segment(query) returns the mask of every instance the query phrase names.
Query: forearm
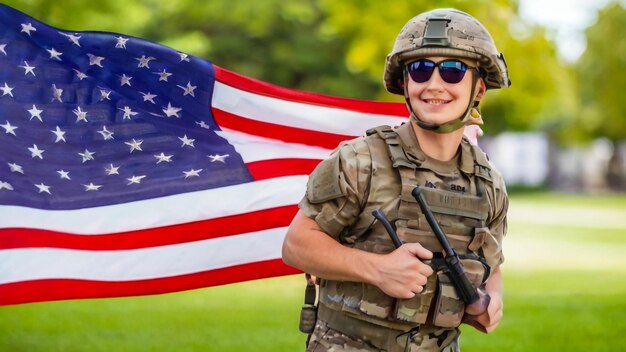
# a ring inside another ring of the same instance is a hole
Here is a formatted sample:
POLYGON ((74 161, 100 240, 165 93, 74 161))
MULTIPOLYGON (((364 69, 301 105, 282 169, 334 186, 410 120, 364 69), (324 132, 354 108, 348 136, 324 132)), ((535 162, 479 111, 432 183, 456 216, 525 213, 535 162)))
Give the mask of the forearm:
POLYGON ((282 252, 283 260, 286 264, 316 276, 332 280, 366 282, 371 284, 373 280, 371 276, 373 263, 377 259, 375 254, 343 246, 324 232, 315 221, 299 211, 290 226, 283 245, 282 252))
POLYGON ((486 290, 492 298, 496 296, 500 299, 502 299, 503 286, 502 281, 502 275, 501 270, 499 265, 492 269, 491 275, 489 279, 486 283, 485 288, 486 290))

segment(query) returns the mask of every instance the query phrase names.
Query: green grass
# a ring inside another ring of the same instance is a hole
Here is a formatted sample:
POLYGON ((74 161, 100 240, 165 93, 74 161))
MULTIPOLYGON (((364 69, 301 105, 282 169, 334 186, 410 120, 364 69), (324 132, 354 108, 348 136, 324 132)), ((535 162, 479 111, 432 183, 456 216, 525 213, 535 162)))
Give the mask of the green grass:
POLYGON ((614 209, 626 210, 626 197, 624 193, 590 194, 563 193, 553 192, 529 192, 527 193, 513 193, 510 200, 517 202, 526 203, 530 202, 536 204, 563 207, 595 208, 614 209))
MULTIPOLYGON (((50 302, 0 307, 0 351, 302 351, 305 337, 296 328, 304 287, 304 278, 299 275, 156 296, 50 302)), ((580 265, 570 268, 566 265, 552 266, 548 257, 544 266, 526 266, 520 258, 504 263, 505 316, 499 328, 493 334, 485 335, 464 326, 461 341, 463 352, 480 351, 613 351, 623 349, 626 343, 626 260, 619 250, 604 252, 605 248, 626 248, 626 224, 622 218, 613 219, 613 225, 606 227, 602 224, 580 222, 568 218, 546 223, 525 216, 515 217, 511 216, 508 242, 528 238, 541 247, 543 240, 571 245, 580 250, 566 257, 574 263, 584 263, 591 253, 596 262, 585 270, 580 270, 580 265), (602 260, 619 265, 603 266, 602 260)), ((545 215, 546 210, 561 215, 573 208, 593 212, 601 219, 603 214, 626 213, 626 197, 607 196, 603 198, 554 194, 513 195, 511 202, 512 207, 529 208, 545 215)), ((525 258, 523 252, 510 254, 518 256, 525 258)))

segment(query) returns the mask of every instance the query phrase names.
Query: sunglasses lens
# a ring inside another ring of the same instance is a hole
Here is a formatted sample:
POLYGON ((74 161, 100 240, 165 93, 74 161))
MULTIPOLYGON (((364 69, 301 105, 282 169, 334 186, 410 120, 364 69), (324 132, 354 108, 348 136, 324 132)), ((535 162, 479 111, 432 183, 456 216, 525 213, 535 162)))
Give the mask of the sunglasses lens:
POLYGON ((438 65, 440 75, 445 82, 453 84, 458 83, 462 80, 467 70, 467 66, 463 62, 456 60, 448 60, 440 62, 438 65))
POLYGON ((439 69, 439 73, 442 79, 447 83, 453 84, 458 83, 462 80, 467 70, 467 65, 460 61, 456 60, 445 60, 437 63, 424 59, 420 59, 409 64, 408 68, 409 74, 412 80, 418 83, 423 83, 428 81, 432 75, 432 74, 436 65, 439 69))
POLYGON ((418 60, 411 63, 408 68, 409 74, 412 80, 418 83, 423 83, 429 80, 433 72, 435 67, 435 63, 431 61, 427 60, 418 60))

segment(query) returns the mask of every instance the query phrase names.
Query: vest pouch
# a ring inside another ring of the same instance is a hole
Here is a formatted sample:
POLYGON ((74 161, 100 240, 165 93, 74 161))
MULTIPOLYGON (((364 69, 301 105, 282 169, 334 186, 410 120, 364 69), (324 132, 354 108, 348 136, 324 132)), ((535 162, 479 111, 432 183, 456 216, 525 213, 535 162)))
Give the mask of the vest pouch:
POLYGON ((373 316, 378 318, 385 319, 389 317, 394 304, 394 298, 389 296, 377 287, 376 286, 363 283, 362 286, 363 294, 359 306, 359 310, 363 313, 369 316, 373 316))
POLYGON ((416 295, 410 299, 397 299, 393 317, 393 318, 400 321, 421 324, 426 322, 431 304, 436 292, 437 286, 437 276, 433 273, 428 279, 426 284, 425 284, 421 293, 416 295))
POLYGON ((433 320, 433 324, 438 327, 449 328, 453 328, 458 327, 461 323, 465 308, 465 304, 458 296, 454 287, 449 278, 448 274, 444 272, 438 272, 438 293, 434 307, 433 320))

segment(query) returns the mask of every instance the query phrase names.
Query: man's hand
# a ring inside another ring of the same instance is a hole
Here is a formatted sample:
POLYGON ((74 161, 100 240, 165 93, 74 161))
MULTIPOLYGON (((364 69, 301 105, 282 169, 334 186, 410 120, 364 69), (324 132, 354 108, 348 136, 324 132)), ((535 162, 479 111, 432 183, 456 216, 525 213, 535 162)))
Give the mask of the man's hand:
POLYGON ((467 314, 464 318, 464 322, 472 326, 478 330, 485 333, 489 333, 495 330, 499 324, 503 316, 502 282, 500 266, 498 266, 492 270, 492 274, 485 286, 486 292, 490 297, 490 301, 486 311, 478 315, 471 315, 472 306, 466 306, 466 312, 467 314))
POLYGON ((390 253, 382 255, 378 255, 373 265, 374 272, 370 283, 374 284, 387 294, 393 297, 405 299, 411 298, 423 290, 423 286, 426 284, 428 276, 433 274, 432 268, 428 265, 423 263, 421 259, 426 260, 432 258, 433 254, 418 243, 408 243, 403 245, 390 253))
POLYGON ((487 310, 483 313, 477 316, 473 316, 467 317, 465 322, 471 325, 478 330, 485 333, 489 333, 495 330, 499 324, 503 316, 503 302, 501 297, 498 293, 497 295, 492 295, 487 310))

